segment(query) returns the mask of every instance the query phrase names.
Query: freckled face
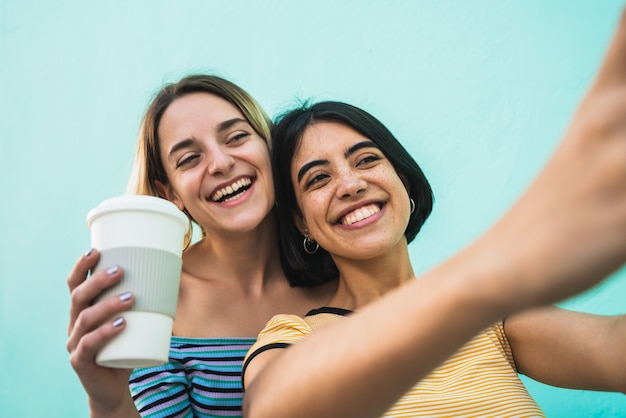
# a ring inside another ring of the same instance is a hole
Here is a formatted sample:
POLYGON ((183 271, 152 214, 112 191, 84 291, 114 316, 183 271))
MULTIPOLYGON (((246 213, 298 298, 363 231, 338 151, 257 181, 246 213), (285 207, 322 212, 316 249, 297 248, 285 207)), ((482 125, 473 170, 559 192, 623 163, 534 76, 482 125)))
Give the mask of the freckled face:
POLYGON ((354 259, 369 259, 391 250, 398 244, 406 244, 404 233, 409 220, 410 208, 408 193, 395 169, 374 142, 346 125, 332 122, 318 122, 308 127, 304 133, 291 165, 291 173, 297 201, 303 215, 299 221, 302 230, 308 230, 308 234, 333 256, 354 259))
POLYGON ((272 208, 275 200, 268 147, 264 140, 255 132, 238 108, 219 96, 206 93, 193 93, 177 99, 167 108, 162 117, 158 129, 160 153, 170 184, 166 187, 166 197, 180 207, 187 209, 194 219, 210 233, 245 231, 256 228, 265 218, 272 208))

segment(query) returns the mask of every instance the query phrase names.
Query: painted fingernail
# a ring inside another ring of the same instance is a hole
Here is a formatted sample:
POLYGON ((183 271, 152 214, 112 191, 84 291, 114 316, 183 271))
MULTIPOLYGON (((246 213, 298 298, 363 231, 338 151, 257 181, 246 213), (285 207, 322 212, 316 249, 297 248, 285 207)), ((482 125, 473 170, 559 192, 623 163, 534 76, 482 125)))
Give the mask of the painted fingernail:
POLYGON ((86 258, 90 256, 93 252, 93 248, 91 249, 90 249, 86 252, 84 253, 84 257, 86 258))
POLYGON ((119 317, 115 319, 112 324, 113 324, 114 327, 118 327, 122 326, 124 322, 124 318, 123 317, 119 317))
POLYGON ((114 265, 106 269, 107 274, 112 275, 118 272, 119 269, 117 265, 114 265))
POLYGON ((132 293, 129 291, 122 293, 118 296, 120 300, 125 302, 126 301, 130 300, 132 293))

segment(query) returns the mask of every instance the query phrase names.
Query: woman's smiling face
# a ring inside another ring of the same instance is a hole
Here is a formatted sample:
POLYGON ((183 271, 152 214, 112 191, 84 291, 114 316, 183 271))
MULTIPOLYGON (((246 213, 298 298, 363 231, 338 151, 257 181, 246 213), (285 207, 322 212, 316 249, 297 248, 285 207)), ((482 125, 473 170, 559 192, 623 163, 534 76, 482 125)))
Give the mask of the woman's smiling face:
POLYGON ((346 125, 334 122, 318 122, 309 126, 304 132, 291 164, 291 174, 296 198, 302 213, 296 220, 300 229, 314 239, 334 257, 343 257, 351 259, 369 259, 385 253, 401 242, 406 245, 405 230, 409 221, 410 211, 409 197, 405 185, 390 162, 374 142, 346 125))
POLYGON ((176 99, 164 112, 158 127, 160 154, 170 184, 161 187, 165 196, 180 207, 186 209, 197 222, 210 232, 234 232, 255 229, 272 209, 274 202, 274 192, 268 147, 264 140, 257 134, 243 115, 236 107, 221 97, 206 93, 194 93, 176 99))

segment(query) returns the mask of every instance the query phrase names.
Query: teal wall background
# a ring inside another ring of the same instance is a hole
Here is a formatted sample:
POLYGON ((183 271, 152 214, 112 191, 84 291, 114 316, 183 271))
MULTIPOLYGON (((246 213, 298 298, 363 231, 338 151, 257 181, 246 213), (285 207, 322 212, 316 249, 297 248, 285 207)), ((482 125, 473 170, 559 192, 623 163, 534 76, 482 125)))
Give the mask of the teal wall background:
MULTIPOLYGON (((90 247, 85 214, 101 200, 123 192, 131 164, 136 131, 145 106, 161 83, 194 71, 211 71, 242 85, 274 114, 298 98, 339 99, 364 107, 382 119, 416 157, 431 180, 437 197, 434 214, 410 249, 416 271, 423 272, 470 242, 510 206, 545 162, 563 132, 578 101, 594 75, 617 21, 624 0, 550 0, 465 1, 387 0, 374 1, 318 0, 313 2, 217 0, 119 0, 97 1, 63 0, 0 0, 0 175, 4 183, 0 213, 0 415, 7 417, 75 417, 87 415, 86 398, 69 364, 65 346, 69 299, 65 279, 76 258, 90 247)), ((626 396, 550 388, 525 379, 531 391, 550 417, 626 417, 626 396)), ((598 287, 563 304, 574 309, 610 314, 626 312, 626 272, 622 270, 598 287)))

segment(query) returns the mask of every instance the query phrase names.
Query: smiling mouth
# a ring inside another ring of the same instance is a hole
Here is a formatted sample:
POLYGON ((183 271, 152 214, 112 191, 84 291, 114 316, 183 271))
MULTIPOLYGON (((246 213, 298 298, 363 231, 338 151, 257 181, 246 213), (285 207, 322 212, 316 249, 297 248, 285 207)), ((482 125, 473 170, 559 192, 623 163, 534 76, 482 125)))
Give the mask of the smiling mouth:
POLYGON ((227 186, 217 191, 210 197, 212 201, 220 203, 236 199, 247 190, 252 186, 252 180, 247 177, 238 180, 227 186))
POLYGON ((362 207, 351 212, 343 216, 339 221, 342 225, 349 226, 357 222, 361 221, 370 217, 381 211, 381 208, 376 204, 371 204, 362 207))

